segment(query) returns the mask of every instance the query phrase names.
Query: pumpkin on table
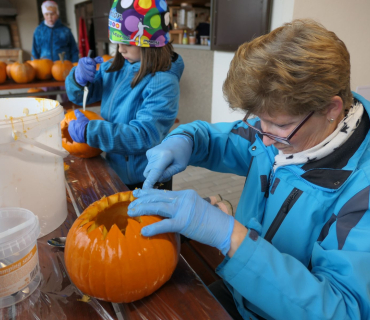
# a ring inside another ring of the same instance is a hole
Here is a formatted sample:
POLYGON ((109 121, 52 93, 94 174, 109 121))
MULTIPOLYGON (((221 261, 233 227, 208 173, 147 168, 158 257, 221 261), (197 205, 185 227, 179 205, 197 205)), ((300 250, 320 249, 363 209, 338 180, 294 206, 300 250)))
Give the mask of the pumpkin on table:
MULTIPOLYGON (((87 143, 80 143, 73 141, 68 131, 68 126, 71 120, 77 120, 75 115, 74 110, 70 110, 65 114, 65 118, 62 120, 61 124, 62 140, 62 144, 63 148, 67 150, 71 154, 78 157, 83 158, 89 158, 97 156, 102 152, 100 149, 89 146, 87 143)), ((103 118, 94 112, 85 110, 87 111, 79 110, 90 120, 104 120, 103 118)))
POLYGON ((163 220, 158 216, 143 216, 136 218, 132 218, 127 215, 127 206, 135 199, 131 191, 114 194, 97 201, 90 205, 73 224, 67 236, 64 256, 67 270, 72 282, 85 294, 104 300, 117 303, 128 303, 140 299, 153 293, 169 280, 175 269, 178 261, 180 244, 178 234, 170 233, 158 235, 150 238, 141 235, 141 230, 144 226, 163 220))
POLYGON ((10 70, 11 72, 11 67, 14 62, 15 61, 10 61, 6 66, 6 73, 8 78, 11 79, 13 78, 11 78, 11 74, 10 70))
POLYGON ((0 62, 0 84, 5 82, 7 77, 6 68, 7 64, 1 61, 0 62))
POLYGON ((22 51, 19 51, 19 58, 18 62, 15 62, 11 65, 10 70, 11 78, 17 83, 28 83, 34 80, 36 73, 35 69, 28 63, 23 61, 22 51))
POLYGON ((51 70, 53 65, 53 61, 49 59, 43 58, 39 59, 37 59, 28 61, 33 67, 35 69, 36 73, 36 78, 40 80, 47 80, 51 78, 52 77, 51 70))
POLYGON ((68 60, 64 60, 64 56, 65 54, 64 52, 60 54, 59 53, 60 60, 54 62, 54 63, 51 69, 52 76, 53 76, 55 80, 60 81, 64 81, 68 75, 73 66, 72 62, 68 60))
MULTIPOLYGON (((41 88, 31 88, 26 92, 31 93, 40 92, 44 92, 46 91, 41 88)), ((45 98, 45 96, 29 96, 32 98, 45 98)))

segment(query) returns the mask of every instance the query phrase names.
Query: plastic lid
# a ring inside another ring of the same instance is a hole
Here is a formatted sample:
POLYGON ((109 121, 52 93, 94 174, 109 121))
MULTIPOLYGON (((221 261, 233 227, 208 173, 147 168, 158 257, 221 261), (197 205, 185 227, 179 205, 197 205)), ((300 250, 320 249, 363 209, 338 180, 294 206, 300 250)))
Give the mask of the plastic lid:
POLYGON ((29 210, 22 208, 10 207, 8 208, 0 208, 0 259, 5 258, 13 254, 22 250, 37 240, 40 230, 39 222, 37 216, 35 215, 29 210))

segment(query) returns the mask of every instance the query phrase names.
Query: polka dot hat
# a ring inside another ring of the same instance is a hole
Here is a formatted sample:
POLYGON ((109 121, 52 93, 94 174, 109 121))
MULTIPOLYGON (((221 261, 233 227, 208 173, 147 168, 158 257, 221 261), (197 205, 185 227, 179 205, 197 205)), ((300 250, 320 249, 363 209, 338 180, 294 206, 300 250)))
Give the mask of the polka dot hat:
POLYGON ((109 16, 109 38, 112 43, 126 44, 147 47, 164 47, 169 41, 169 16, 168 7, 165 0, 114 0, 109 16))

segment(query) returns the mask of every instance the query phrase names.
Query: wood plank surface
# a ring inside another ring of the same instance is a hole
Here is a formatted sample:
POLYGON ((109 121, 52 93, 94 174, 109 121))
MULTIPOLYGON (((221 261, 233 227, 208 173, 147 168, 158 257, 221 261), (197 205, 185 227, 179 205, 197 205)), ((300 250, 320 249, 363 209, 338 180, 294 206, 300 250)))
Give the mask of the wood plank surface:
POLYGON ((104 196, 128 190, 113 170, 101 156, 90 159, 84 159, 68 156, 64 161, 70 168, 65 171, 68 208, 68 216, 62 225, 49 234, 38 240, 38 249, 40 266, 43 277, 40 285, 33 294, 24 300, 11 307, 0 309, 0 320, 20 319, 24 320, 45 319, 66 320, 105 319, 109 320, 170 319, 214 319, 226 320, 231 318, 211 294, 197 275, 190 267, 181 255, 174 273, 170 280, 153 294, 136 302, 125 304, 113 304, 92 298, 87 302, 81 301, 82 293, 71 283, 64 264, 64 250, 47 246, 47 240, 54 237, 67 235, 68 231, 76 218, 88 205, 104 196))

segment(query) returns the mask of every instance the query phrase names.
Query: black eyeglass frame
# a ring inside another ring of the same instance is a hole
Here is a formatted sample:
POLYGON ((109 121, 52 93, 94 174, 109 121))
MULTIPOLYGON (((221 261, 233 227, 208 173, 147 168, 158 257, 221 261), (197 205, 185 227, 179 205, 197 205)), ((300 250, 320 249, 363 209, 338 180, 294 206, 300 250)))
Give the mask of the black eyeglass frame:
POLYGON ((249 111, 245 116, 242 121, 249 127, 253 129, 259 133, 259 134, 264 135, 270 138, 271 139, 283 144, 287 145, 291 145, 290 141, 291 139, 297 132, 307 121, 314 113, 314 111, 312 111, 298 124, 288 136, 284 138, 284 137, 277 136, 270 133, 264 132, 248 123, 247 120, 251 114, 249 111))

